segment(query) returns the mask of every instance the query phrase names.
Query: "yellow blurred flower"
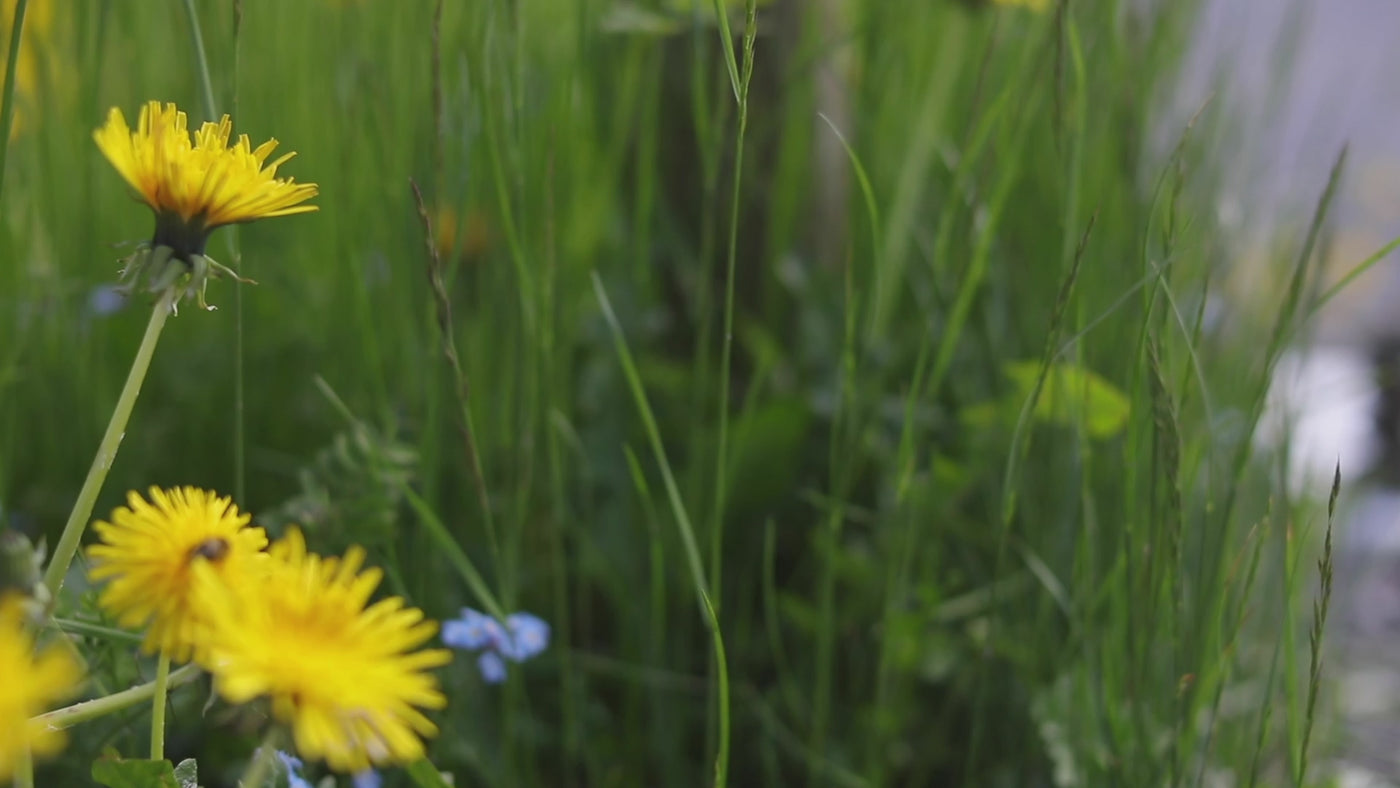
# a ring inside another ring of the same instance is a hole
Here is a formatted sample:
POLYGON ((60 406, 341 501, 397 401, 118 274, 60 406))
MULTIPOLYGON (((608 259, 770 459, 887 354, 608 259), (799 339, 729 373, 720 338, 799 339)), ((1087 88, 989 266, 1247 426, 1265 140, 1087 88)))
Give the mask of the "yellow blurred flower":
MULTIPOLYGON (((14 95, 16 107, 12 120, 11 137, 17 136, 30 125, 42 92, 41 75, 55 61, 50 55, 54 23, 54 10, 52 0, 30 0, 26 8, 19 51, 16 63, 14 95)), ((6 41, 10 38, 17 0, 0 0, 0 31, 4 32, 0 40, 6 41)), ((5 76, 5 61, 0 57, 0 80, 5 76)))
POLYGON ((33 722, 31 718, 45 711, 54 703, 74 694, 82 677, 81 667, 68 652, 57 648, 48 648, 36 654, 34 641, 25 627, 23 597, 15 592, 0 596, 0 745, 0 782, 6 781, 11 775, 18 759, 27 748, 35 757, 52 754, 62 748, 65 738, 62 731, 51 730, 45 725, 33 722))
POLYGON ((147 629, 143 646, 147 652, 162 651, 176 661, 188 661, 200 635, 201 612, 193 599, 193 567, 200 563, 226 582, 237 582, 250 576, 256 564, 267 559, 262 551, 268 543, 264 530, 248 527, 249 515, 240 513, 230 499, 192 487, 164 490, 151 487, 149 503, 134 491, 128 494, 128 506, 116 508, 110 521, 93 524, 102 542, 87 550, 95 565, 89 574, 93 581, 107 581, 98 602, 124 626, 147 629))
POLYGON ((291 728, 298 753, 308 759, 323 759, 334 771, 358 772, 375 764, 413 762, 425 754, 421 737, 435 735, 438 729, 418 710, 442 708, 446 702, 429 670, 447 663, 451 655, 445 650, 414 650, 435 634, 437 626, 396 596, 368 604, 382 574, 374 568, 361 570, 365 551, 353 546, 343 559, 309 554, 299 530, 293 529, 270 548, 270 558, 257 581, 229 585, 204 567, 197 570, 200 597, 208 615, 207 649, 201 651, 201 663, 214 674, 216 691, 233 703, 269 696, 273 715, 291 728))
POLYGON ((464 262, 478 261, 489 249, 493 240, 490 222, 482 212, 475 210, 468 211, 459 221, 459 210, 449 206, 441 206, 434 212, 433 225, 436 247, 440 258, 445 262, 456 255, 464 262))
POLYGON ((95 143, 120 174, 157 216, 154 239, 129 262, 123 276, 134 282, 148 276, 151 291, 161 292, 189 274, 186 292, 201 295, 210 275, 237 275, 205 257, 204 250, 210 233, 219 226, 319 210, 317 206, 302 204, 319 193, 317 184, 298 184, 291 178, 277 177, 277 169, 296 154, 290 152, 270 162, 266 161, 278 144, 274 138, 254 148, 246 134, 230 147, 231 121, 226 114, 218 123, 206 122, 190 138, 186 115, 174 105, 150 101, 142 107, 137 128, 133 133, 119 108, 111 109, 106 124, 94 132, 95 143))

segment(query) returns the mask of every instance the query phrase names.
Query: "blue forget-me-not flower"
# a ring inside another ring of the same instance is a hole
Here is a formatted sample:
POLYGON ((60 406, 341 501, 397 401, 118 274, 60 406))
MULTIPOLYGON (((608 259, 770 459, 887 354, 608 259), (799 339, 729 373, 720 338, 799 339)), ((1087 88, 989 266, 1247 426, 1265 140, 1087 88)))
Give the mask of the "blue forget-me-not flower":
POLYGON ((478 668, 487 683, 499 683, 505 680, 508 661, 519 663, 536 656, 547 648, 550 634, 549 625, 538 617, 528 613, 517 613, 507 616, 504 623, 477 610, 464 607, 461 617, 442 623, 441 638, 446 645, 469 651, 481 651, 478 660, 478 668))
POLYGON ((286 770, 289 788, 314 788, 311 784, 301 776, 300 771, 303 766, 302 760, 278 749, 276 755, 286 770))
MULTIPOLYGON (((300 774, 304 764, 301 759, 278 749, 276 756, 286 770, 289 788, 313 788, 315 787, 300 774)), ((352 775, 352 783, 355 788, 381 788, 382 782, 381 776, 372 768, 352 775)))

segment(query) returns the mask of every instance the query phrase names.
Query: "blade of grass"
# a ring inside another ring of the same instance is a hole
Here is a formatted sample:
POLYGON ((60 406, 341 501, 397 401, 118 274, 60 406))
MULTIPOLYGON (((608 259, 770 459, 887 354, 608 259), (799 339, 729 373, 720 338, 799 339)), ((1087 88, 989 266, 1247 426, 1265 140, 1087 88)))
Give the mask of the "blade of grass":
MULTIPOLYGON (((725 0, 713 0, 719 33, 725 57, 725 63, 736 102, 743 108, 746 101, 745 95, 747 91, 746 79, 740 77, 739 64, 734 45, 725 0)), ((748 27, 752 29, 755 0, 748 0, 748 27)), ((745 49, 750 49, 747 31, 745 49)), ((746 51, 746 59, 750 56, 746 51)))
MULTIPOLYGON (((722 343, 719 377, 719 404, 714 496, 712 508, 709 587, 715 595, 721 593, 722 553, 728 475, 727 471, 735 289, 744 154, 748 117, 748 99, 754 64, 754 43, 757 31, 755 22, 756 0, 747 0, 747 25, 744 37, 744 62, 739 98, 737 127, 734 143, 734 171, 726 269, 722 343)), ((715 598, 713 602, 722 605, 722 600, 715 598)))
POLYGON ((0 104, 0 188, 3 186, 14 114, 14 97, 18 59, 21 46, 24 21, 29 0, 17 0, 11 20, 10 31, 10 39, 7 56, 2 104, 0 104))
POLYGON ((1294 781, 1299 788, 1305 785, 1309 751, 1315 719, 1317 699, 1322 679, 1322 643, 1330 605, 1333 585, 1333 528, 1337 502, 1341 487, 1341 472, 1339 461, 1336 466, 1327 508, 1327 522, 1322 555, 1318 561, 1320 585, 1319 599, 1314 602, 1312 626, 1309 633, 1310 659, 1308 675, 1306 710, 1304 716, 1302 738, 1297 754, 1297 768, 1294 781))
POLYGON ((594 270, 591 277, 596 296, 613 338, 616 351, 656 461, 661 471, 667 498, 680 533, 694 590, 704 618, 712 635, 719 683, 718 694, 720 732, 715 761, 714 785, 718 788, 726 785, 729 754, 729 703, 728 670, 718 618, 711 603, 703 566, 692 526, 678 489, 656 422, 634 361, 622 330, 598 274, 594 270))

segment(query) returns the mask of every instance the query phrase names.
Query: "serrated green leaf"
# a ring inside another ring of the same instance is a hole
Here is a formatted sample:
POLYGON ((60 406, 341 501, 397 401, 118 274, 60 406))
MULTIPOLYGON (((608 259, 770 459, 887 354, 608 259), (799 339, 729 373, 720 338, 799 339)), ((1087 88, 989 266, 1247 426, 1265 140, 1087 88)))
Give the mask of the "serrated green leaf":
MULTIPOLYGON (((1103 439, 1116 435, 1126 426, 1131 404, 1126 395, 1110 382, 1088 369, 1067 363, 1051 365, 1032 416, 1038 421, 1063 425, 1083 424, 1092 437, 1103 439)), ((1006 373, 1015 382, 1022 403, 1029 397, 1040 374, 1040 361, 1021 361, 1006 364, 1006 373)))
POLYGON ((199 788, 198 784, 197 763, 194 759, 186 759, 177 764, 174 769, 174 774, 179 784, 180 788, 199 788))
POLYGON ((168 760, 157 761, 103 757, 93 762, 91 774, 94 781, 109 788, 182 788, 176 777, 174 766, 168 760))

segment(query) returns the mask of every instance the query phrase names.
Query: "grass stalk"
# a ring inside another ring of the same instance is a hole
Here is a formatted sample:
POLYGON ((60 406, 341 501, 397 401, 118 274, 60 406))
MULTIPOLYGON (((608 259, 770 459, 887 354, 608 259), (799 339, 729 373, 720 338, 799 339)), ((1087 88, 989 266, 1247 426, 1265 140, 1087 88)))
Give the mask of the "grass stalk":
POLYGON ((719 378, 718 428, 710 545, 710 588, 718 595, 721 581, 723 534, 727 494, 729 418, 731 388, 735 286, 745 143, 748 119, 748 99, 754 64, 754 44, 757 32, 755 0, 747 0, 747 15, 744 43, 743 71, 738 93, 738 117, 734 143, 734 170, 725 282, 722 343, 719 378))
POLYGON ((1341 487, 1341 470, 1339 461, 1336 467, 1327 508, 1327 522, 1322 555, 1318 561, 1320 585, 1319 598, 1314 602, 1312 624, 1309 635, 1310 657, 1307 686, 1307 697, 1301 743, 1297 752, 1297 767, 1293 783, 1301 788, 1305 784, 1308 767, 1309 751, 1316 715, 1317 700, 1322 678, 1322 653, 1323 641, 1333 588, 1333 528, 1337 502, 1341 487))
MULTIPOLYGON (((246 396, 244 330, 244 296, 242 288, 236 288, 234 294, 234 342, 233 429, 234 501, 246 500, 246 396)), ((214 121, 219 118, 217 97, 214 90, 200 22, 193 0, 184 0, 188 32, 191 39, 200 83, 202 103, 207 120, 214 121)), ((237 110, 237 77, 239 65, 239 44, 243 18, 242 0, 233 0, 232 74, 234 114, 237 110)), ((230 255, 230 268, 241 276, 241 250, 238 225, 223 228, 230 255)))
POLYGON ((200 81, 200 91, 206 119, 212 122, 218 120, 217 106, 200 23, 194 0, 183 0, 188 31, 195 54, 196 72, 200 81))
POLYGON ((600 279, 595 271, 591 276, 595 293, 613 338, 616 351, 657 463, 661 471, 664 485, 681 538, 690 572, 692 585, 706 623, 712 636, 718 681, 719 738, 714 764, 714 787, 719 788, 727 784, 730 726, 728 670, 722 636, 716 612, 710 601, 703 565, 692 525, 680 495, 655 418, 621 327, 600 279))
POLYGON ((29 0, 17 0, 11 20, 10 31, 10 40, 7 54, 2 103, 0 107, 0 187, 3 187, 14 115, 14 97, 17 67, 22 40, 23 26, 29 0))
POLYGON ((471 389, 468 378, 463 369, 456 347, 451 302, 444 283, 443 268, 428 212, 421 192, 415 182, 410 181, 418 216, 423 228, 428 263, 426 267, 428 280, 433 294, 442 353, 452 373, 455 384, 454 390, 459 408, 458 428, 461 435, 475 493, 482 515, 485 532, 494 558, 499 565, 501 556, 494 525, 493 510, 483 472, 470 406, 471 389))

